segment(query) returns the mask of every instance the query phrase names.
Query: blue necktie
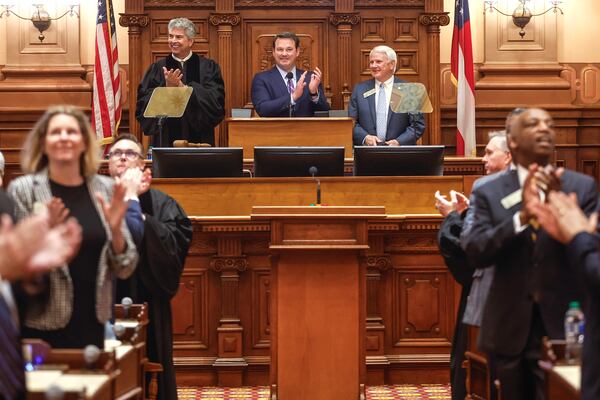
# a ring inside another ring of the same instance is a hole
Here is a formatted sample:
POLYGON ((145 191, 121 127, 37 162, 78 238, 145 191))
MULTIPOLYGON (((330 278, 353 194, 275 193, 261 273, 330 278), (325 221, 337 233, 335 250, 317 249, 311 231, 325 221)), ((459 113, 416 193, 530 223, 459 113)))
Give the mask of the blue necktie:
POLYGON ((379 89, 377 101, 376 114, 376 129, 377 137, 383 141, 387 140, 386 139, 387 123, 387 100, 385 91, 385 87, 383 83, 381 83, 379 89))
POLYGON ((0 293, 0 398, 5 399, 17 399, 23 397, 25 385, 24 374, 24 366, 21 351, 19 336, 12 320, 9 308, 2 295, 0 293))

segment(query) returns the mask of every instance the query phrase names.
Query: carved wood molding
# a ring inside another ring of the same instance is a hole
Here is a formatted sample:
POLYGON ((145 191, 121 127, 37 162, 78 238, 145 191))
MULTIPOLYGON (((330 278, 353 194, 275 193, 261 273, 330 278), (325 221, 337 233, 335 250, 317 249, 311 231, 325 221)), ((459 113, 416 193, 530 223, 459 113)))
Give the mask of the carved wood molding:
POLYGON ((238 13, 216 13, 210 15, 209 20, 210 24, 214 26, 225 25, 236 26, 240 24, 241 18, 238 13))
POLYGON ((445 13, 427 13, 421 14, 419 18, 419 22, 423 25, 428 26, 436 25, 437 26, 447 26, 450 22, 450 18, 447 12, 445 13))
POLYGON ((418 6, 424 6, 425 2, 424 0, 356 0, 355 5, 357 7, 388 7, 411 6, 411 7, 418 6))
POLYGON ((119 21, 120 26, 125 27, 138 27, 142 28, 149 25, 150 19, 147 14, 121 14, 119 21))
POLYGON ((390 268, 392 265, 391 259, 389 255, 372 255, 367 257, 366 258, 366 264, 368 268, 372 268, 378 270, 382 272, 390 268))
POLYGON ((217 272, 230 271, 242 272, 246 270, 248 266, 248 262, 245 256, 233 257, 225 257, 213 256, 210 261, 210 267, 213 271, 217 272))
POLYGON ((368 230, 371 231, 396 231, 400 230, 400 227, 398 223, 376 223, 370 222, 372 223, 368 223, 368 230))
POLYGON ((180 7, 201 7, 205 8, 208 7, 215 8, 215 0, 146 0, 145 7, 165 8, 180 7))
POLYGON ((332 13, 329 17, 330 23, 335 26, 342 25, 357 25, 360 21, 360 15, 357 13, 332 13))
POLYGON ((252 223, 254 224, 211 224, 202 226, 202 232, 266 232, 270 231, 270 225, 268 224, 252 223))
POLYGON ((237 0, 236 3, 236 7, 275 7, 284 7, 282 8, 293 6, 316 7, 330 7, 335 5, 334 0, 266 0, 237 0))

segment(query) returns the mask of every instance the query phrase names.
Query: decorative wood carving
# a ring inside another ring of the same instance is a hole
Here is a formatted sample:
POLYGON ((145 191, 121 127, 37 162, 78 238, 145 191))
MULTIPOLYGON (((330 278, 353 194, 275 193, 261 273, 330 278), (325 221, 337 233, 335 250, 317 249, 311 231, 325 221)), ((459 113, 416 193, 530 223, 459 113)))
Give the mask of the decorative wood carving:
POLYGON ((333 0, 236 0, 236 6, 243 7, 274 7, 272 6, 281 7, 292 7, 290 6, 299 7, 330 7, 335 5, 333 0))
POLYGON ((239 13, 220 13, 216 14, 211 14, 209 20, 210 24, 214 26, 225 25, 235 26, 239 25, 241 19, 239 13))
POLYGON ((215 0, 145 0, 145 7, 161 8, 184 7, 193 7, 214 8, 215 4, 215 0))
POLYGON ((355 0, 355 7, 390 7, 413 6, 423 6, 425 2, 424 0, 355 0))
POLYGON ((357 25, 361 19, 359 13, 331 13, 329 19, 330 23, 336 27, 343 24, 348 25, 357 25))
POLYGON ((447 26, 450 22, 450 18, 447 12, 441 13, 426 13, 422 14, 419 18, 419 22, 423 25, 428 26, 433 26, 438 28, 438 30, 440 26, 447 26))
POLYGON ((147 14, 121 14, 119 21, 120 26, 127 27, 131 29, 136 28, 143 28, 149 25, 150 19, 147 14))

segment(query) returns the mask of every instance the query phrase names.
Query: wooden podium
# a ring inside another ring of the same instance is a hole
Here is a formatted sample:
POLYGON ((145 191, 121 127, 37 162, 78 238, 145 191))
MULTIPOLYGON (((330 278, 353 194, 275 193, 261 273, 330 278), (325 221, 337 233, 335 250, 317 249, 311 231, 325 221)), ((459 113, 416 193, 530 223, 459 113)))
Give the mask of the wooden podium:
POLYGON ((270 244, 273 284, 273 294, 271 298, 272 331, 271 336, 271 381, 279 399, 288 400, 346 400, 359 399, 360 387, 365 381, 366 370, 364 338, 366 309, 365 294, 366 290, 364 254, 368 247, 368 220, 385 218, 385 208, 377 206, 353 207, 286 207, 267 206, 253 208, 252 220, 270 220, 271 228, 270 244))
POLYGON ((248 160, 254 158, 254 146, 345 146, 345 158, 352 158, 352 133, 354 122, 352 118, 315 118, 232 118, 227 120, 228 132, 228 147, 243 147, 243 159, 248 160))

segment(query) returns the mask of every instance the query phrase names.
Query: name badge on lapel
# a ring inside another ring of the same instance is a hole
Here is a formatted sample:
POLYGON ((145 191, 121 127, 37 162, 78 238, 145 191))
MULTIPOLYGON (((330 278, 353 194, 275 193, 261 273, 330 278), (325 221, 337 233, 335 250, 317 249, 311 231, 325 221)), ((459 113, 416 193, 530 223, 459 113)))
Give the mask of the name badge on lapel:
POLYGON ((376 89, 374 88, 368 91, 363 93, 363 98, 366 98, 376 93, 376 89))
POLYGON ((522 189, 519 189, 504 197, 501 201, 502 206, 506 209, 508 209, 521 202, 522 200, 522 189))

